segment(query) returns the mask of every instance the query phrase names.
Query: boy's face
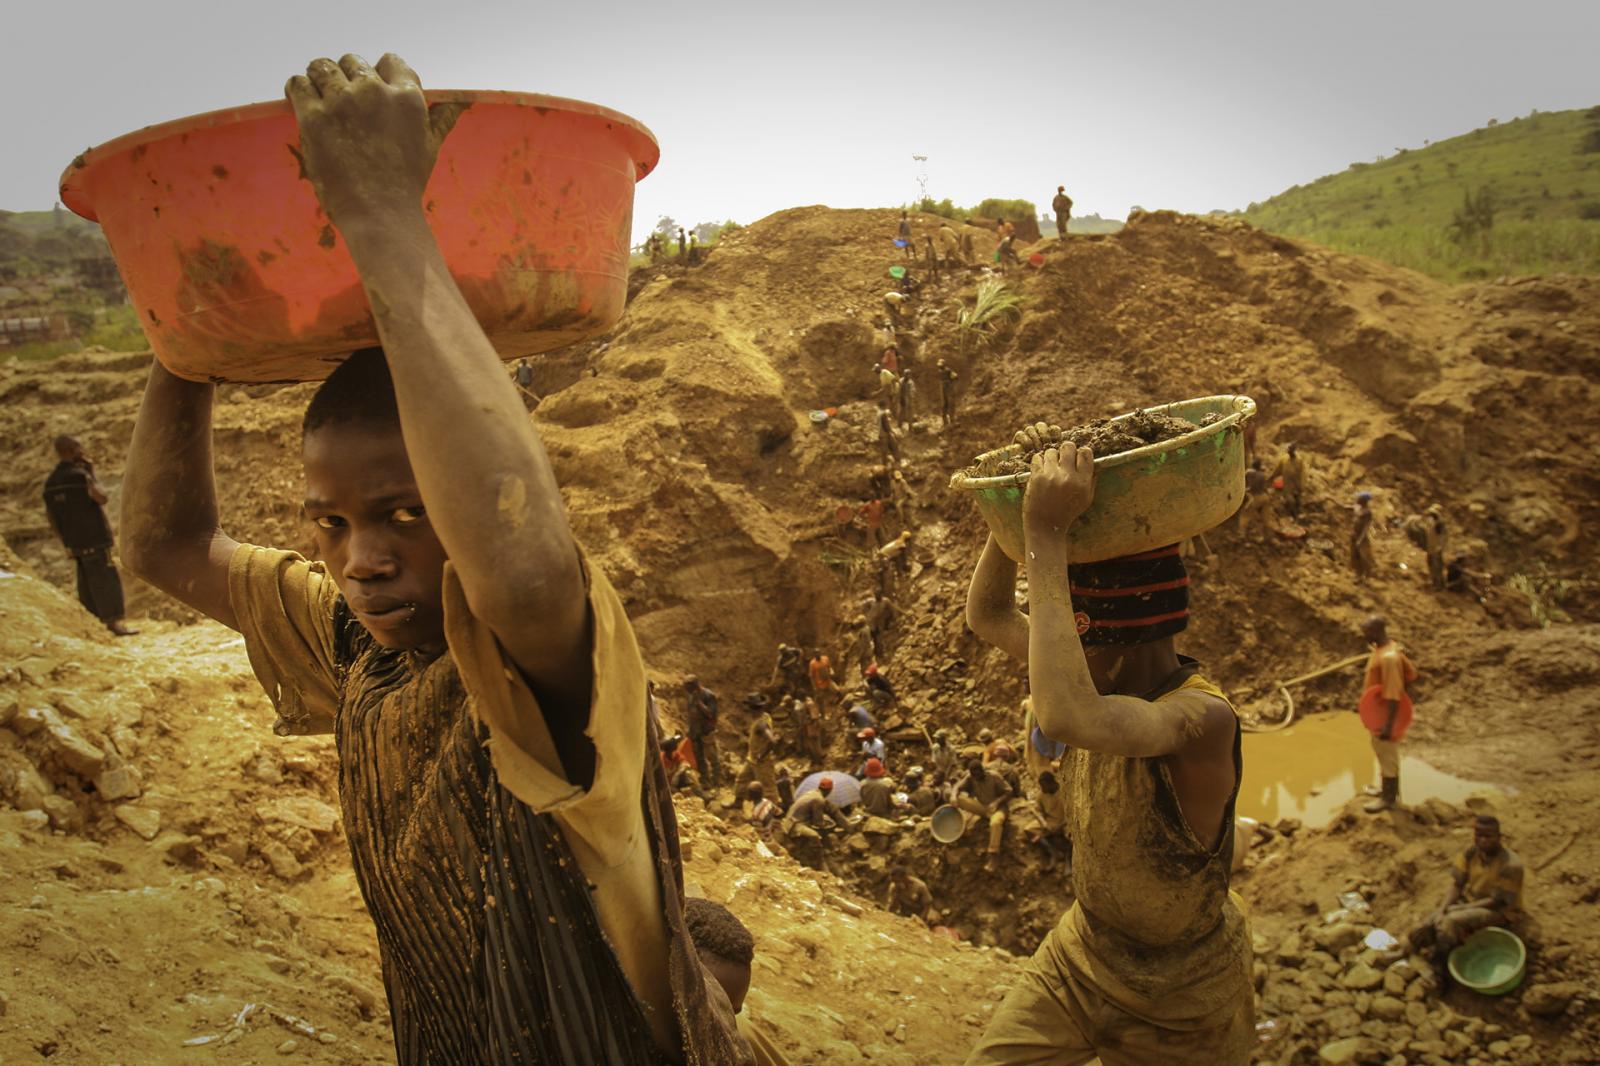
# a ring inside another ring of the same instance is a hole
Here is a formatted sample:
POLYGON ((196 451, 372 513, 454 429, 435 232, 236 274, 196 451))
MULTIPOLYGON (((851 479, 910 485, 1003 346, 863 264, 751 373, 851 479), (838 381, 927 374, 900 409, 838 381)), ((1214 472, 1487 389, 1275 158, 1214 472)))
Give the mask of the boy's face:
POLYGON ((318 554, 363 627, 384 647, 409 650, 443 646, 442 572, 446 554, 426 515, 399 430, 335 424, 312 430, 303 441, 303 459, 307 489, 304 510, 314 529, 318 554))
POLYGON ((726 993, 735 1014, 740 1014, 752 980, 752 968, 748 965, 729 961, 706 952, 700 956, 703 966, 709 971, 726 993))

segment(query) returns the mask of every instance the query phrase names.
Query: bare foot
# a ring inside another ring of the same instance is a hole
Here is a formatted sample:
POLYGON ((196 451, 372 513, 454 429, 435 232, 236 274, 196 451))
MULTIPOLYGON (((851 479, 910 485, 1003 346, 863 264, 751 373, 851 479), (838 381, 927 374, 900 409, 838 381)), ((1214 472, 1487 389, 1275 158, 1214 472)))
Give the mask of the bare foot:
POLYGON ((129 628, 123 620, 119 619, 109 623, 108 627, 113 634, 117 636, 127 636, 136 635, 138 631, 129 628))

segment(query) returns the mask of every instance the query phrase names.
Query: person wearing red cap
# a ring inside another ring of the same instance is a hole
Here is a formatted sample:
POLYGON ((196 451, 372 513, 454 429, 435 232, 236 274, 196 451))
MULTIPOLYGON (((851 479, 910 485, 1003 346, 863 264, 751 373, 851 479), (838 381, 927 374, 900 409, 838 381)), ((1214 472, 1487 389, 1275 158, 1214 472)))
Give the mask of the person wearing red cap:
POLYGON ((851 827, 849 819, 830 799, 834 786, 830 778, 822 777, 816 788, 799 795, 781 823, 782 830, 792 849, 812 843, 820 847, 823 841, 823 834, 835 828, 847 829, 851 827))
POLYGON ((869 761, 875 759, 883 766, 887 766, 887 747, 883 738, 879 737, 875 728, 869 726, 857 732, 857 738, 861 743, 862 761, 858 768, 856 777, 865 776, 869 761))
POLYGON ((1016 567, 991 536, 972 580, 966 615, 975 633, 1027 664, 1034 715, 1045 737, 1064 744, 1061 778, 1070 795, 1068 832, 1073 842, 1074 903, 1040 946, 967 1060, 968 1066, 1087 1061, 1096 1055, 1108 1066, 1156 1063, 1201 1066, 1244 1066, 1255 1045, 1250 939, 1246 923, 1229 890, 1235 808, 1242 767, 1240 728, 1231 704, 1194 661, 1177 656, 1173 637, 1187 625, 1189 583, 1176 544, 1121 558, 1070 565, 1074 523, 1095 499, 1093 454, 1039 425, 1019 434, 1019 443, 1035 451, 1023 503, 1024 546, 1029 578, 1029 614, 1015 607, 1016 567))
POLYGON ((860 789, 862 807, 868 814, 882 818, 894 818, 899 812, 895 800, 896 784, 888 774, 882 760, 871 756, 866 761, 860 789))

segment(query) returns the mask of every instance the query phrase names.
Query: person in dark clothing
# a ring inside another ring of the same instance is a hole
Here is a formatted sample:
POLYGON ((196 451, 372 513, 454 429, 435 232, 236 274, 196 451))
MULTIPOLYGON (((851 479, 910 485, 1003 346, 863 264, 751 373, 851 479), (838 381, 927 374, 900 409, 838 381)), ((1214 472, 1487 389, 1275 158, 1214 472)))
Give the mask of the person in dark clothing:
POLYGON ((680 259, 687 259, 687 239, 685 230, 680 227, 678 233, 678 253, 680 259))
POLYGON ((690 675, 684 679, 683 686, 686 696, 686 717, 688 734, 693 744, 706 784, 712 788, 720 787, 722 780, 720 757, 716 733, 718 722, 718 702, 715 693, 700 683, 697 677, 690 675))
POLYGON ((1072 202, 1071 198, 1064 193, 1064 186, 1058 186, 1057 193, 1052 201, 1052 206, 1056 219, 1059 240, 1065 240, 1068 232, 1072 202))
POLYGON ((75 561, 79 602, 118 636, 133 634, 124 622, 125 604, 122 582, 111 559, 113 537, 103 506, 108 498, 96 479, 93 463, 75 437, 61 435, 53 442, 60 462, 46 479, 43 496, 51 527, 75 561))
POLYGON ((953 390, 954 384, 958 377, 958 373, 947 365, 943 358, 936 360, 936 366, 940 389, 942 425, 947 426, 953 422, 953 390))

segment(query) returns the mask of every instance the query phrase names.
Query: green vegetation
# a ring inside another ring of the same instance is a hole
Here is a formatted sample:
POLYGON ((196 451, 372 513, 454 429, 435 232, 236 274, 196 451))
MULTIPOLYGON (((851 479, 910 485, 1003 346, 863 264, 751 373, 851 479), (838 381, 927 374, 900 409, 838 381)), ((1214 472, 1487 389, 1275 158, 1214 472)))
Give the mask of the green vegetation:
POLYGON ((1020 316, 1024 297, 997 278, 989 278, 978 285, 973 306, 969 307, 957 301, 957 327, 963 352, 973 345, 986 346, 1006 337, 1020 316))
POLYGON ((1344 251, 1373 256, 1450 281, 1529 273, 1600 273, 1600 107, 1590 109, 1532 114, 1414 150, 1406 150, 1288 190, 1241 213, 1245 219, 1266 230, 1307 239, 1344 251))
POLYGON ((1008 199, 986 198, 973 208, 960 208, 955 206, 949 198, 937 201, 927 197, 913 204, 911 209, 924 213, 934 214, 960 221, 964 221, 973 217, 1018 221, 1037 217, 1037 208, 1032 202, 1022 199, 1008 199))
POLYGON ((27 361, 46 359, 97 345, 117 352, 135 352, 148 349, 150 345, 140 326, 136 309, 128 305, 118 305, 95 310, 69 309, 66 314, 73 322, 76 337, 55 341, 42 341, 0 348, 0 358, 14 358, 27 361))
POLYGON ((107 246, 98 226, 62 209, 60 211, 0 212, 0 277, 23 278, 36 276, 69 267, 79 258, 107 255, 107 246))

